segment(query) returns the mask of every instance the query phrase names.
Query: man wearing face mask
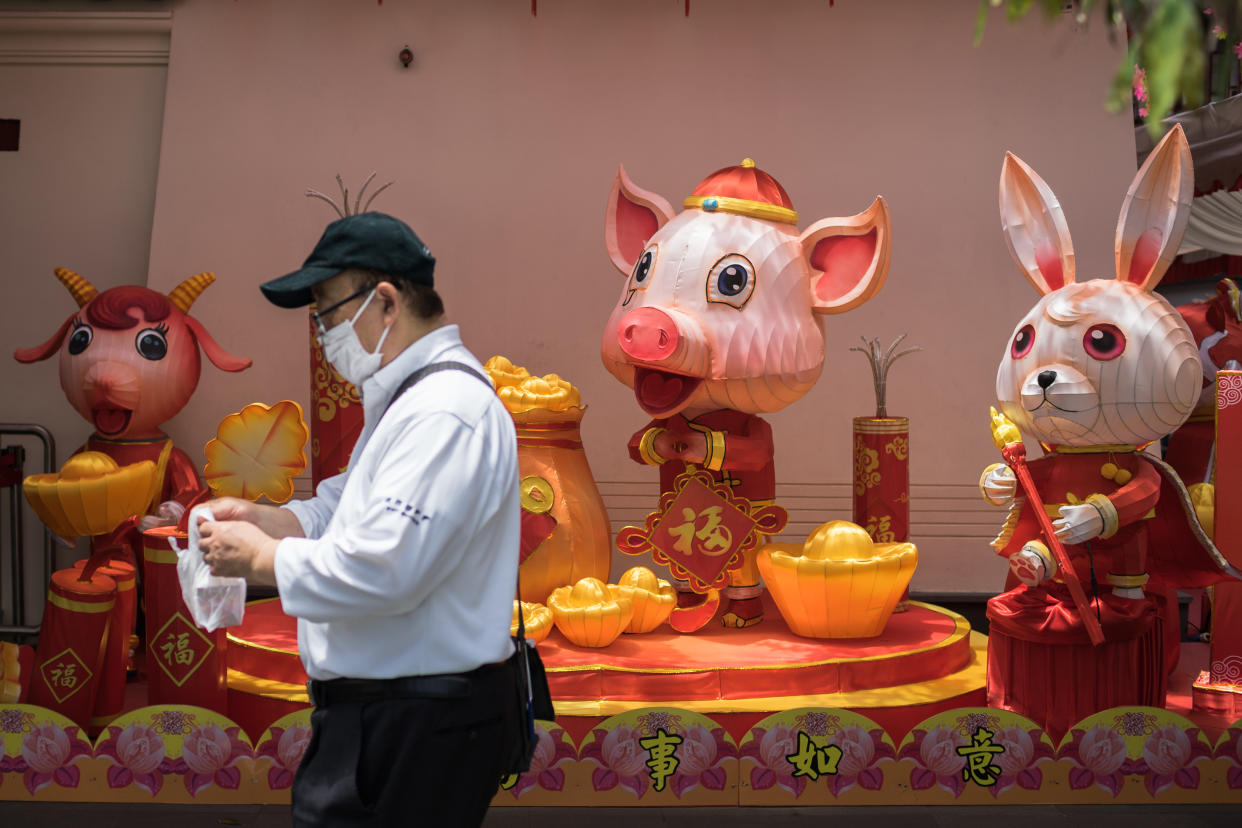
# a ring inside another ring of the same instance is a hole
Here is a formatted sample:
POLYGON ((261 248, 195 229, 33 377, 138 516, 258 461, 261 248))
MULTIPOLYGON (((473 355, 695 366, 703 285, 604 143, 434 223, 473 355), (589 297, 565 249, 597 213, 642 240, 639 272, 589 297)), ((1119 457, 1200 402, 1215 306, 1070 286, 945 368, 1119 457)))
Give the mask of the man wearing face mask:
POLYGON ((512 653, 509 631, 520 542, 515 428, 477 360, 463 345, 456 326, 445 323, 441 301, 433 289, 434 258, 407 225, 385 214, 370 212, 346 217, 330 224, 301 269, 260 286, 267 299, 285 309, 317 303, 315 320, 326 359, 361 391, 365 423, 346 472, 321 482, 314 498, 274 508, 227 497, 211 502, 215 522, 202 522, 200 547, 213 572, 277 587, 285 613, 298 618, 299 651, 311 681, 312 739, 294 781, 293 824, 342 826, 404 824, 418 817, 430 825, 479 825, 500 779, 502 710, 512 689, 501 663, 512 653))

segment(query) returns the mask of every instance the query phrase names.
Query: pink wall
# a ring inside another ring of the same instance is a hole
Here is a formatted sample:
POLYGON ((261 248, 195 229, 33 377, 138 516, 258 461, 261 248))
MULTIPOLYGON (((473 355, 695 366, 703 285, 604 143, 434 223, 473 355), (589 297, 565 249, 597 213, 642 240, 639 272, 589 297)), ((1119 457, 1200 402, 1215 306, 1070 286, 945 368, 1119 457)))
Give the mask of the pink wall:
MULTIPOLYGON (((624 441, 645 419, 628 391, 603 371, 598 339, 621 285, 602 247, 604 200, 619 161, 638 184, 678 203, 708 172, 750 156, 786 186, 805 225, 820 217, 858 213, 879 192, 891 205, 895 245, 888 284, 871 304, 828 321, 828 361, 819 387, 775 417, 778 480, 800 533, 825 520, 849 516, 850 417, 872 413, 869 368, 849 347, 863 334, 889 341, 903 331, 926 351, 899 362, 892 375, 888 410, 912 417, 913 533, 924 555, 914 588, 937 591, 996 591, 1004 569, 986 545, 1002 518, 980 503, 975 486, 980 469, 995 458, 986 430, 996 365, 1014 324, 1036 298, 1008 257, 997 215, 997 182, 1004 150, 1013 150, 1038 169, 1064 203, 1084 276, 1111 274, 1111 240, 1121 199, 1136 166, 1129 118, 1103 112, 1106 87, 1122 53, 1097 20, 1082 30, 1067 16, 1046 27, 1037 16, 1014 28, 994 12, 981 48, 971 48, 976 0, 913 2, 715 0, 694 3, 688 20, 674 0, 543 0, 534 19, 525 0, 342 2, 338 0, 184 0, 175 9, 150 253, 150 285, 166 291, 187 275, 210 269, 221 277, 193 310, 227 349, 256 359, 250 372, 229 376, 207 366, 196 398, 169 429, 183 443, 202 445, 220 418, 250 401, 308 400, 305 315, 265 305, 256 285, 297 267, 332 214, 325 204, 301 196, 307 186, 332 190, 337 171, 354 187, 373 169, 397 182, 374 206, 405 218, 439 258, 438 286, 469 344, 482 359, 499 352, 539 373, 556 372, 579 385, 590 408, 583 429, 590 460, 617 522, 638 520, 656 497, 655 474, 628 461, 624 441), (417 60, 405 71, 395 56, 408 42, 417 60)), ((48 409, 65 405, 48 393, 48 409)))

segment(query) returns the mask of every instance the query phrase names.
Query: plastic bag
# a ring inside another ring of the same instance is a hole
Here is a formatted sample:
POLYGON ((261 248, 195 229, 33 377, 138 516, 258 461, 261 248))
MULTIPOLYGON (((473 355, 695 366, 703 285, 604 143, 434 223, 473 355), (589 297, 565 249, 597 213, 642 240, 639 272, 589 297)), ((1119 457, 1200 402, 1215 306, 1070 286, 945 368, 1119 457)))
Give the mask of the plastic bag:
POLYGON ((191 510, 188 525, 188 545, 184 550, 174 545, 178 555, 178 575, 184 601, 196 625, 210 632, 222 627, 236 626, 242 623, 246 596, 246 582, 244 578, 213 576, 199 549, 199 516, 204 515, 208 521, 215 520, 208 505, 200 505, 191 510))

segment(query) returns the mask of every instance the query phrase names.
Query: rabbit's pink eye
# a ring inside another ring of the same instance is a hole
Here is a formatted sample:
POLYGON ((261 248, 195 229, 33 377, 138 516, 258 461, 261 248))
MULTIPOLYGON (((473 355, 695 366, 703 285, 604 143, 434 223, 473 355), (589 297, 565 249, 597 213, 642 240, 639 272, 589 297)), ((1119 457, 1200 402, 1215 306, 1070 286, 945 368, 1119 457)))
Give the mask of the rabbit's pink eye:
POLYGON ((1088 329, 1083 340, 1084 347, 1088 354, 1095 359, 1102 361, 1111 360, 1119 356, 1124 352, 1126 341, 1124 334, 1115 326, 1110 324, 1098 324, 1088 329))
POLYGON ((1029 353, 1033 345, 1035 337, 1035 332, 1032 326, 1028 324, 1023 326, 1016 334, 1011 346, 1011 355, 1014 359, 1018 359, 1029 353))

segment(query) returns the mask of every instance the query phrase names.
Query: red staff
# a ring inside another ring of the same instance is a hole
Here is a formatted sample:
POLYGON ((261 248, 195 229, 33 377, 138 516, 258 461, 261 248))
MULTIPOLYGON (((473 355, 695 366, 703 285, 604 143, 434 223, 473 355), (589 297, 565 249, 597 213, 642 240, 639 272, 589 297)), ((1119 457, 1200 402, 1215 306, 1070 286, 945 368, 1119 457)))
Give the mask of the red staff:
POLYGON ((993 409, 993 438, 1009 468, 1013 471, 1023 493, 1028 500, 1060 570, 1064 575, 1064 582, 1082 619, 1092 644, 1097 646, 1104 643, 1104 635, 1098 619, 1091 610, 1091 606, 1067 552, 1053 528, 1051 520, 1043 506, 1044 502, 1037 490, 1026 462, 1026 450, 1016 426, 993 409))

